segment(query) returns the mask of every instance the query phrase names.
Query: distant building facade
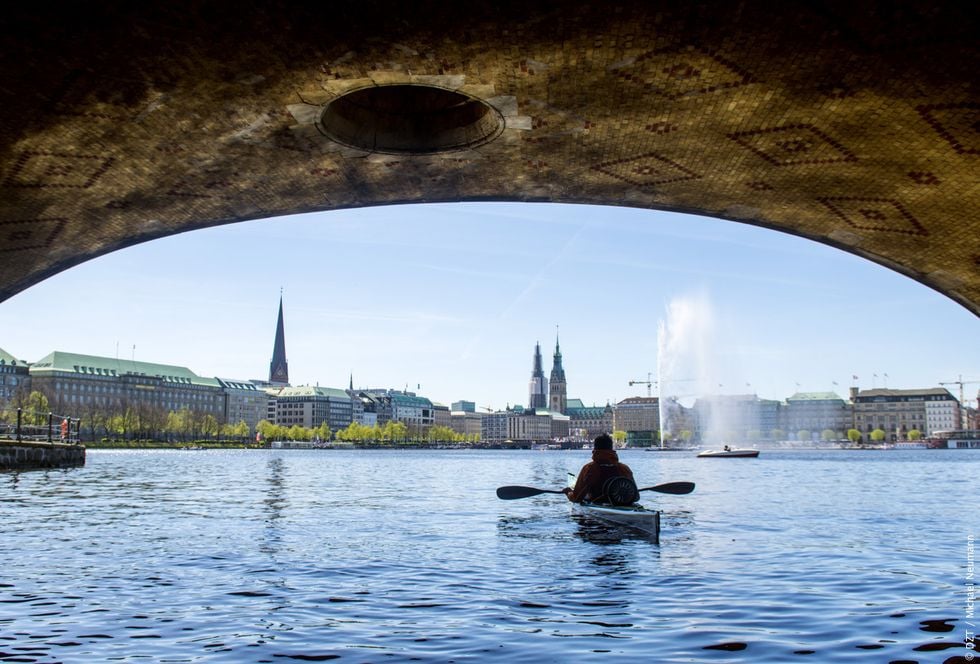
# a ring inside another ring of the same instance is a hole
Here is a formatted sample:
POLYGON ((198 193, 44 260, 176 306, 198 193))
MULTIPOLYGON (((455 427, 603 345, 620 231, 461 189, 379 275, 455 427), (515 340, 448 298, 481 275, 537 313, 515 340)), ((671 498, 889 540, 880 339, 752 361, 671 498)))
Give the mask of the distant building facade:
POLYGON ((651 446, 659 443, 660 428, 659 397, 631 397, 618 402, 612 409, 612 431, 624 431, 627 435, 626 442, 627 446, 651 446))
POLYGON ((694 406, 696 428, 694 434, 694 439, 703 442, 740 442, 757 440, 763 436, 764 414, 770 414, 770 410, 755 394, 734 394, 732 395, 711 395, 696 399, 694 406))
POLYGON ((232 379, 216 378, 224 393, 224 421, 230 424, 236 424, 243 421, 248 425, 250 431, 254 431, 258 422, 267 417, 268 403, 268 394, 250 381, 232 379))
POLYGON ((885 432, 888 440, 905 440, 909 431, 918 430, 925 436, 930 436, 939 431, 960 429, 960 403, 946 388, 934 388, 914 390, 903 390, 882 388, 860 391, 856 388, 852 388, 855 428, 861 432, 867 441, 873 430, 879 429, 885 432))
POLYGON ((30 366, 32 388, 45 394, 53 410, 85 416, 90 413, 135 408, 174 412, 186 409, 191 412, 211 415, 220 423, 225 422, 225 392, 219 380, 199 376, 185 367, 77 354, 55 351, 30 366))
POLYGON ((0 407, 9 402, 14 400, 19 391, 26 395, 30 390, 30 375, 27 363, 20 361, 0 348, 0 407))
POLYGON ((385 389, 360 390, 359 395, 365 399, 365 409, 375 412, 377 425, 383 425, 390 421, 396 421, 404 423, 413 432, 422 432, 435 424, 435 409, 432 402, 427 398, 419 396, 413 392, 385 389))
POLYGON ((486 414, 482 421, 481 441, 488 443, 495 443, 529 445, 536 443, 543 443, 569 436, 569 416, 541 409, 515 409, 486 414))
POLYGON ((818 438, 825 430, 834 431, 836 440, 846 438, 846 433, 853 425, 852 409, 850 404, 834 392, 798 392, 786 399, 784 415, 785 428, 788 436, 796 436, 802 431, 810 432, 811 440, 818 438))
POLYGON ((604 406, 585 406, 580 399, 568 399, 567 404, 567 413, 569 420, 569 435, 575 438, 590 440, 603 433, 611 433, 613 429, 613 408, 608 404, 604 406))
POLYGON ((354 407, 352 399, 344 390, 324 387, 298 386, 294 387, 267 388, 268 400, 268 420, 277 425, 286 427, 297 426, 308 428, 319 428, 325 421, 333 432, 345 428, 354 421, 354 407))
POLYGON ((451 428, 451 412, 448 406, 438 403, 432 402, 433 416, 432 421, 434 426, 440 426, 448 428, 451 428))
POLYGON ((473 411, 459 410, 452 410, 451 415, 450 426, 456 432, 469 437, 479 436, 482 440, 483 420, 486 414, 473 411))

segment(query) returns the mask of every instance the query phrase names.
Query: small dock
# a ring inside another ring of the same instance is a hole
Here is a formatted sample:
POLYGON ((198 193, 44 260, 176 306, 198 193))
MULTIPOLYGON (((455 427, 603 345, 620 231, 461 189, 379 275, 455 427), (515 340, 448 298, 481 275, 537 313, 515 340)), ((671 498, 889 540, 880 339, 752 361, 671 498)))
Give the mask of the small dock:
POLYGON ((78 439, 79 419, 66 416, 59 416, 52 413, 27 413, 18 408, 15 422, 0 422, 0 471, 60 468, 84 466, 86 458, 86 448, 78 439))

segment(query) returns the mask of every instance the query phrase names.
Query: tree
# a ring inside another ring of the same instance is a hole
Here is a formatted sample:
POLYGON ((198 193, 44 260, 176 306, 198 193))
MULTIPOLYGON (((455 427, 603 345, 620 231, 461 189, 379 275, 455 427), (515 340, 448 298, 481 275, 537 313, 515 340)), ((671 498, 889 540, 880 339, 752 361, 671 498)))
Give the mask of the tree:
POLYGON ((870 434, 870 439, 875 442, 880 442, 885 439, 886 435, 885 431, 881 429, 874 429, 870 434))
POLYGON ((811 431, 804 429, 802 429, 797 432, 797 440, 807 442, 811 441, 811 431))
POLYGON ((824 429, 821 433, 821 439, 826 442, 834 441, 838 436, 836 432, 830 429, 824 429))
POLYGON ((922 432, 917 429, 912 429, 908 431, 907 437, 909 441, 916 441, 920 440, 922 436, 922 432))
POLYGON ((398 421, 389 421, 384 425, 385 434, 390 441, 393 442, 403 441, 407 438, 408 432, 408 428, 405 423, 398 421))
POLYGON ((323 421, 320 426, 316 430, 316 436, 322 441, 329 441, 332 434, 332 431, 327 422, 328 421, 323 421))
POLYGON ((627 438, 627 434, 625 431, 617 430, 612 433, 612 437, 615 443, 620 445, 624 444, 627 438))
POLYGON ((450 428, 443 425, 436 425, 431 427, 428 432, 428 438, 429 442, 455 442, 457 433, 450 428))
POLYGON ((862 437, 861 432, 856 429, 852 428, 847 431, 847 437, 850 442, 855 443, 859 442, 862 437))
POLYGON ((48 413, 50 412, 50 406, 48 398, 41 392, 36 390, 31 392, 28 397, 24 415, 31 414, 33 423, 38 425, 46 422, 48 413))
POLYGON ((786 432, 784 430, 777 428, 772 429, 770 434, 772 439, 777 441, 785 439, 786 432))

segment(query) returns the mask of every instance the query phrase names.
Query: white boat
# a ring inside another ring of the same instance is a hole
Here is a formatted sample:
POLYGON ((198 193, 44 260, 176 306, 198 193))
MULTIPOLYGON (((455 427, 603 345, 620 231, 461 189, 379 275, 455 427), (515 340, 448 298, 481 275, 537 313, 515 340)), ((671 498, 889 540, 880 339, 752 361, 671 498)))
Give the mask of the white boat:
POLYGON ((721 450, 706 450, 697 454, 697 457, 701 458, 726 457, 757 457, 759 454, 759 450, 753 449, 743 449, 731 448, 727 445, 721 450))
MULTIPOLYGON (((659 541, 660 525, 660 515, 659 511, 648 509, 637 503, 627 506, 617 506, 583 502, 581 503, 572 503, 573 509, 581 513, 620 525, 624 525, 644 532, 659 541)), ((568 484, 571 489, 575 486, 576 476, 569 474, 568 484)))

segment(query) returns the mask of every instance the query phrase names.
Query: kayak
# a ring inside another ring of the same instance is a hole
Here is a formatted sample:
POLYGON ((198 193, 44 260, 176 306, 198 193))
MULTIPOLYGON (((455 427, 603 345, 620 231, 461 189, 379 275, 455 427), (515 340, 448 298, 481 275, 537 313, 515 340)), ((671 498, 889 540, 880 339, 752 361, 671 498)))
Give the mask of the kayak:
MULTIPOLYGON (((620 525, 623 525, 640 530, 659 540, 660 526, 660 511, 650 510, 637 503, 627 506, 617 506, 583 502, 581 503, 573 503, 573 509, 581 513, 620 525)), ((569 474, 568 484, 570 488, 574 487, 576 480, 576 475, 569 474)))
POLYGON ((696 456, 700 458, 719 457, 758 457, 759 453, 759 450, 751 449, 729 449, 725 450, 707 450, 700 453, 696 456))

